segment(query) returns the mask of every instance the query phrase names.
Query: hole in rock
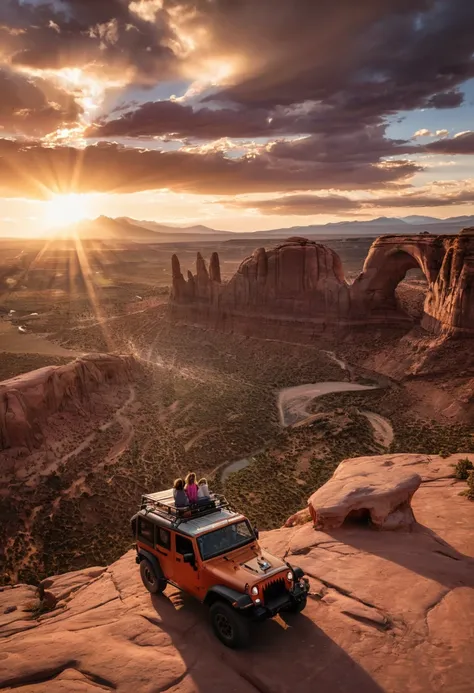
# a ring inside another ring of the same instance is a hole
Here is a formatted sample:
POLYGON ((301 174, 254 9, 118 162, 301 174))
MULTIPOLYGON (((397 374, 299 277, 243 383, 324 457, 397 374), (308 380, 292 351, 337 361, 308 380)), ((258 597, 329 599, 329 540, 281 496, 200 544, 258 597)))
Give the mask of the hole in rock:
POLYGON ((355 510, 352 510, 346 517, 343 524, 345 526, 349 525, 366 526, 371 526, 371 521, 370 510, 363 508, 355 510))

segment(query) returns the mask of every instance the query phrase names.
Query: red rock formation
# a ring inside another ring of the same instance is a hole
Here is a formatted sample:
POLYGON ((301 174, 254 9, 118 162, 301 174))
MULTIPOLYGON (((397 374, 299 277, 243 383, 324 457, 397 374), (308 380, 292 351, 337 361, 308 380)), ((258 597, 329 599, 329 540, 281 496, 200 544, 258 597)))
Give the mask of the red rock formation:
POLYGON ((303 238, 292 238, 268 251, 260 247, 248 258, 243 261, 233 278, 226 284, 221 283, 218 253, 213 253, 208 273, 202 256, 198 253, 195 276, 189 275, 188 282, 184 280, 178 260, 174 255, 172 264, 173 280, 171 308, 173 314, 210 324, 220 329, 236 329, 251 333, 265 320, 277 324, 309 320, 312 324, 312 330, 322 330, 327 322, 337 322, 340 317, 346 315, 349 305, 349 289, 344 277, 340 258, 335 252, 325 246, 303 238), (192 306, 192 311, 179 310, 179 305, 192 306))
POLYGON ((415 521, 411 507, 411 498, 421 483, 421 478, 411 465, 405 465, 406 455, 363 457, 344 461, 338 466, 331 479, 314 493, 308 501, 308 505, 315 527, 326 531, 338 528, 349 518, 363 518, 365 514, 370 518, 371 524, 379 529, 405 529, 411 527, 415 521))
POLYGON ((439 273, 430 287, 426 300, 424 308, 425 315, 422 322, 423 327, 429 331, 438 332, 445 331, 463 334, 474 332, 474 227, 464 229, 457 237, 445 241, 446 252, 439 273))
POLYGON ((132 379, 135 361, 130 357, 96 354, 83 357, 63 366, 51 366, 27 373, 0 383, 0 450, 15 448, 26 448, 31 451, 41 440, 41 422, 51 415, 65 408, 82 409, 87 407, 91 394, 105 385, 127 383, 132 379))
POLYGON ((236 273, 227 284, 221 283, 219 257, 213 252, 208 273, 203 257, 198 253, 196 276, 189 273, 187 282, 183 277, 177 257, 172 259, 173 287, 170 305, 171 314, 190 322, 204 324, 226 331, 235 331, 262 336, 296 336, 300 339, 311 339, 315 333, 374 324, 379 326, 412 325, 412 319, 402 310, 395 293, 396 287, 410 269, 421 268, 428 283, 422 326, 430 332, 454 332, 466 335, 474 333, 474 229, 466 229, 457 237, 428 235, 406 236, 385 236, 377 239, 371 247, 362 272, 350 287, 346 282, 339 256, 328 247, 300 237, 291 238, 270 250, 259 248, 248 258, 244 260, 236 273))

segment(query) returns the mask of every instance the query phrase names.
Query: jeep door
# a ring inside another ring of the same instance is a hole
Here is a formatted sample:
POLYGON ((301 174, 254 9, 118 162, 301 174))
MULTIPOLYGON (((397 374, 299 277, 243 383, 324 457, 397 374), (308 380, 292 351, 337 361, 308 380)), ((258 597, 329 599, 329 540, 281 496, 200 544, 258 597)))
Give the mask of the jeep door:
POLYGON ((173 580, 174 566, 174 559, 171 546, 171 533, 168 529, 155 525, 155 536, 154 534, 155 543, 154 547, 163 573, 168 580, 173 580))
POLYGON ((174 551, 175 564, 174 567, 174 577, 173 581, 183 590, 199 598, 202 598, 202 590, 200 586, 201 571, 199 557, 197 550, 194 543, 190 538, 178 533, 173 533, 174 551), (184 562, 184 556, 191 554, 194 556, 194 564, 184 562))

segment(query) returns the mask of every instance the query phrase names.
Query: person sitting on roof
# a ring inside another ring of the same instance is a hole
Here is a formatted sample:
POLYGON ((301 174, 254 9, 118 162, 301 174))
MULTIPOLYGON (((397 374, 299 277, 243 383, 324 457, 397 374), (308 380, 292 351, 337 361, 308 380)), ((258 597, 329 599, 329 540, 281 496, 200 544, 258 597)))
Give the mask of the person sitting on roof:
POLYGON ((201 478, 198 482, 198 504, 204 504, 210 501, 210 494, 206 478, 201 478))
POLYGON ((193 505, 197 503, 198 497, 198 487, 196 483, 196 474, 191 472, 186 476, 186 481, 185 492, 186 492, 189 504, 193 505))
POLYGON ((184 489, 184 481, 182 478, 178 478, 174 481, 173 488, 173 492, 175 507, 179 508, 188 507, 189 503, 188 497, 184 489))

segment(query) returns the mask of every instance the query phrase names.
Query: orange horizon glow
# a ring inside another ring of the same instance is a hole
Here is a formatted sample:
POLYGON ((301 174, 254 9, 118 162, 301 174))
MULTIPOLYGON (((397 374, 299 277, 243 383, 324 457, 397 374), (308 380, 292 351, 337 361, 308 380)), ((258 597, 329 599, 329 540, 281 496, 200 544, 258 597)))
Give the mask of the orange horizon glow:
POLYGON ((46 227, 53 232, 59 228, 71 226, 89 217, 91 212, 90 199, 88 195, 77 193, 70 193, 66 194, 54 194, 51 199, 44 203, 43 215, 46 227))

